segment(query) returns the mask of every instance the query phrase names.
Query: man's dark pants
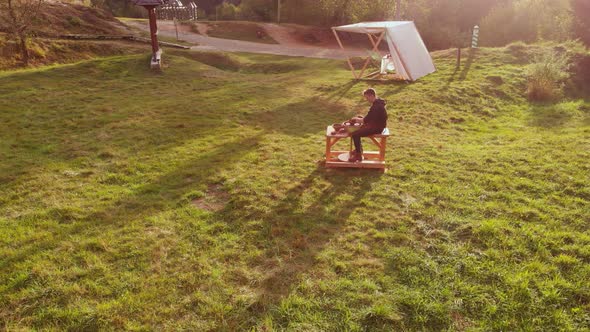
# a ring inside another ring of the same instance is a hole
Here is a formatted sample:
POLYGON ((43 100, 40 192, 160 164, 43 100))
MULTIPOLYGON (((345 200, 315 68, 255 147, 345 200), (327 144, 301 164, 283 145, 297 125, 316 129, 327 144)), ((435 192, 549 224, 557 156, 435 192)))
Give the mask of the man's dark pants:
POLYGON ((356 152, 362 153, 361 137, 365 137, 382 133, 384 129, 383 128, 367 127, 363 127, 356 131, 351 134, 352 138, 354 142, 356 152))

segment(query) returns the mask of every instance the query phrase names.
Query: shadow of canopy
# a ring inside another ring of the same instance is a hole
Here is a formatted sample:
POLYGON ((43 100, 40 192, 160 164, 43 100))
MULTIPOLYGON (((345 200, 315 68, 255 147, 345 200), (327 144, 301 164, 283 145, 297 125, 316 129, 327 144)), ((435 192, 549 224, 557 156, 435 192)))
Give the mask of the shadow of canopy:
POLYGON ((354 110, 344 103, 336 102, 320 97, 314 96, 302 101, 290 103, 267 112, 251 114, 247 117, 247 121, 258 125, 268 132, 274 132, 284 134, 291 136, 304 136, 307 134, 313 134, 325 131, 326 126, 336 122, 340 122, 354 115, 354 110))

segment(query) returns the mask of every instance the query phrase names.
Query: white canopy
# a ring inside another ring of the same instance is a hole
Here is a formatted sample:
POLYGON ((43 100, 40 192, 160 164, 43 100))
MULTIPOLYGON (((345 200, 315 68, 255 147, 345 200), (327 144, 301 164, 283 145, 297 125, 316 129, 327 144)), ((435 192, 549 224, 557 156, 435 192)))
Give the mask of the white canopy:
POLYGON ((393 59, 398 74, 405 79, 410 81, 414 81, 428 74, 432 73, 436 70, 431 57, 413 21, 387 21, 385 22, 366 22, 336 27, 333 27, 334 32, 339 31, 358 33, 375 34, 380 34, 386 32, 383 38, 387 41, 390 53, 393 59))

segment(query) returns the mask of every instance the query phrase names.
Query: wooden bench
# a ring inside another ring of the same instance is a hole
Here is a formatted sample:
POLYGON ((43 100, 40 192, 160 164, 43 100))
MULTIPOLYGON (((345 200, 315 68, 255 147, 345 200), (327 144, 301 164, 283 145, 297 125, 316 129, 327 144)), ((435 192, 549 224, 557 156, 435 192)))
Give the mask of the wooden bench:
POLYGON ((335 131, 332 126, 328 126, 326 132, 326 159, 325 163, 326 167, 368 168, 385 169, 386 165, 385 160, 386 143, 387 139, 390 135, 388 128, 385 128, 381 134, 368 136, 372 142, 379 148, 379 151, 363 151, 363 161, 359 162, 354 162, 342 161, 338 159, 338 155, 347 154, 352 150, 352 138, 349 133, 335 134, 336 135, 331 134, 335 131), (332 151, 332 149, 337 142, 345 138, 350 138, 350 146, 349 151, 332 151))

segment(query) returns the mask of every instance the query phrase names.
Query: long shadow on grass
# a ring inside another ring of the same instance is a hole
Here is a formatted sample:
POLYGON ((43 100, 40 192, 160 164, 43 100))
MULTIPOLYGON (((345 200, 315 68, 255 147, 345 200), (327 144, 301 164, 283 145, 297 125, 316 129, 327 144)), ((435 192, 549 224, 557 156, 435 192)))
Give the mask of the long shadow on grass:
POLYGON ((470 70, 472 65, 475 60, 477 53, 477 49, 470 49, 469 51, 469 55, 466 63, 459 77, 459 80, 465 80, 470 70))
MULTIPOLYGON (((255 291, 258 295, 255 301, 227 321, 225 327, 231 330, 246 330, 260 323, 261 319, 276 308, 290 293, 304 274, 314 266, 317 256, 341 231, 352 213, 362 205, 361 200, 371 189, 373 184, 381 178, 381 173, 371 170, 327 170, 320 166, 285 194, 283 199, 269 212, 262 217, 265 229, 253 241, 266 244, 266 250, 259 260, 252 262, 253 267, 263 272, 266 276, 257 286, 255 291)), ((245 218, 231 211, 242 211, 234 206, 232 210, 223 211, 228 220, 245 218)))
POLYGON ((333 123, 342 121, 354 114, 354 110, 350 109, 344 104, 326 99, 317 96, 313 96, 303 101, 288 104, 270 111, 262 113, 258 113, 248 117, 248 122, 255 123, 263 127, 268 132, 277 132, 286 134, 292 136, 303 136, 307 134, 317 133, 319 128, 325 128, 325 126, 333 123))
MULTIPOLYGON (((145 58, 103 59, 49 69, 12 74, 2 78, 6 84, 4 90, 10 95, 22 90, 23 99, 10 102, 0 103, 0 122, 10 123, 11 133, 6 132, 9 142, 16 136, 16 140, 11 145, 5 162, 0 164, 0 185, 10 184, 16 180, 28 178, 36 169, 54 162, 60 162, 83 158, 110 159, 114 154, 123 156, 155 153, 180 144, 184 141, 209 134, 223 125, 222 119, 231 116, 225 113, 223 118, 215 111, 215 106, 191 104, 190 100, 204 100, 216 86, 208 83, 192 83, 173 89, 158 89, 169 82, 166 76, 149 72, 145 65, 145 58), (182 91, 187 97, 177 101, 182 91)), ((225 104, 242 101, 235 98, 225 104)), ((176 83, 183 81, 180 77, 176 83)))
MULTIPOLYGON (((352 80, 347 83, 343 85, 341 85, 332 90, 326 92, 322 94, 323 97, 328 99, 328 100, 337 102, 347 95, 350 90, 358 84, 361 82, 357 80, 352 80)), ((359 93, 360 95, 360 90, 359 93)))
POLYGON ((208 182, 217 173, 222 169, 230 166, 247 153, 256 147, 263 135, 261 133, 241 139, 227 142, 211 150, 201 153, 195 153, 195 157, 179 166, 176 171, 166 174, 136 190, 133 194, 124 197, 105 208, 85 216, 74 212, 65 210, 57 211, 50 211, 48 215, 35 217, 53 220, 58 222, 64 226, 50 238, 36 241, 27 241, 23 243, 12 243, 11 246, 19 248, 16 254, 10 257, 0 257, 0 275, 7 278, 14 272, 13 267, 19 263, 48 250, 52 250, 60 246, 62 242, 74 235, 82 233, 96 236, 110 229, 119 229, 121 225, 176 207, 183 195, 196 184, 208 182))
MULTIPOLYGON (((370 106, 366 102, 361 95, 362 91, 359 90, 358 98, 356 104, 352 106, 339 102, 348 91, 356 86, 357 82, 352 82, 332 92, 328 92, 318 96, 312 96, 302 101, 287 104, 267 112, 259 113, 255 113, 247 116, 246 121, 252 124, 256 124, 264 128, 268 132, 276 132, 286 134, 292 136, 304 136, 308 134, 314 134, 318 132, 318 128, 323 128, 333 123, 341 122, 359 113, 366 114, 370 106)), ((404 82, 402 83, 395 83, 393 89, 384 89, 382 95, 386 97, 400 92, 410 85, 404 82)), ((383 83, 384 86, 391 87, 391 82, 387 84, 383 83)))
POLYGON ((441 92, 448 90, 449 86, 454 82, 456 77, 460 70, 460 66, 455 65, 454 70, 446 81, 446 83, 438 90, 441 92))

